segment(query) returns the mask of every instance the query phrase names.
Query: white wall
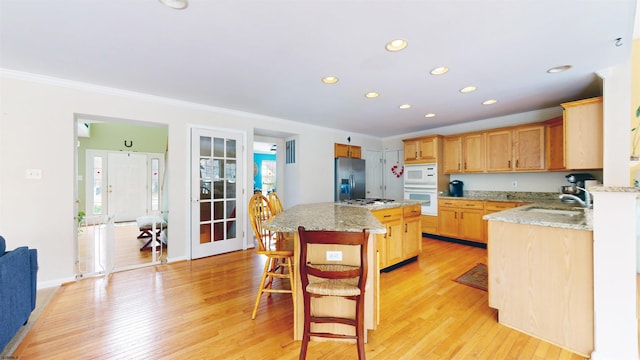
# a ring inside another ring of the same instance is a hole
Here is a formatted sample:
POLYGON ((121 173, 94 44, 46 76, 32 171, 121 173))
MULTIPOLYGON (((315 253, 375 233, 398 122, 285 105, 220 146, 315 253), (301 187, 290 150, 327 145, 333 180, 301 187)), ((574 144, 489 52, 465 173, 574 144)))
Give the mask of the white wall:
POLYGON ((170 260, 188 258, 190 233, 189 226, 190 192, 189 173, 190 126, 224 129, 245 132, 247 141, 244 183, 246 202, 251 191, 252 169, 252 149, 254 128, 268 129, 297 135, 297 162, 286 179, 293 197, 285 200, 288 205, 320 201, 333 201, 333 142, 346 142, 347 136, 351 136, 351 144, 381 149, 381 140, 356 134, 349 134, 319 127, 312 127, 289 121, 193 104, 128 92, 2 70, 0 74, 0 203, 0 234, 6 238, 10 249, 24 245, 38 249, 40 270, 38 275, 39 287, 56 285, 65 281, 73 280, 75 224, 74 167, 75 128, 74 115, 78 113, 119 119, 168 124, 169 136, 168 165, 171 169, 168 180, 169 234, 170 239, 185 239, 183 244, 175 243, 168 248, 170 260), (42 180, 25 180, 26 169, 42 169, 42 180))
MULTIPOLYGON (((565 177, 570 172, 555 172, 525 173, 515 172, 513 173, 479 174, 458 174, 449 176, 451 180, 461 180, 464 184, 464 190, 503 191, 526 192, 561 192, 560 186, 569 185, 565 177), (512 186, 515 181, 516 186, 512 186)), ((591 174, 602 183, 602 171, 580 171, 580 173, 587 173, 591 174)))

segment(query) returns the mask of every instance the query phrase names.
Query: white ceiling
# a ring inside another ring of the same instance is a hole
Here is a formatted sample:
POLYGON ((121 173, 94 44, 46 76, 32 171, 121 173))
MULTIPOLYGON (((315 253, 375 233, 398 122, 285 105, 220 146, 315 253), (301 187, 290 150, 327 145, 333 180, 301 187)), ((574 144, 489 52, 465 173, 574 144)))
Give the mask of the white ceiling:
POLYGON ((600 86, 594 73, 628 60, 631 49, 636 0, 474 0, 470 1, 402 0, 269 0, 255 1, 191 0, 186 10, 173 10, 154 0, 0 0, 0 69, 27 72, 198 103, 382 137, 555 106, 559 103, 600 94, 600 86), (393 54, 385 50, 385 43, 398 37, 409 42, 405 50, 393 54), (564 73, 547 74, 547 68, 568 64, 574 67, 564 73), (335 85, 322 84, 321 77, 334 74, 341 80, 335 85), (441 76, 428 75, 437 66, 449 66, 450 72, 441 76), (475 85, 479 90, 466 94, 459 93, 460 87, 475 85), (363 97, 368 90, 381 93, 375 100, 363 97), (486 99, 497 99, 499 103, 489 106, 480 104, 486 99), (406 102, 413 106, 406 111, 397 107, 406 102), (438 115, 426 120, 426 112, 438 115))

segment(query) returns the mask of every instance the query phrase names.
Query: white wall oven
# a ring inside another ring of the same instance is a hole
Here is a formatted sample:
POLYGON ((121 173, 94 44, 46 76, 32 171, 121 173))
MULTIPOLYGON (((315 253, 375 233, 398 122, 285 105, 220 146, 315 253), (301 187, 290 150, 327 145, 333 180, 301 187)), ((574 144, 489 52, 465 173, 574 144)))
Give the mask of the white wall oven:
POLYGON ((437 194, 437 164, 418 164, 416 165, 406 165, 404 175, 404 198, 407 200, 415 200, 421 202, 421 215, 437 216, 438 211, 437 206, 438 201, 437 194))

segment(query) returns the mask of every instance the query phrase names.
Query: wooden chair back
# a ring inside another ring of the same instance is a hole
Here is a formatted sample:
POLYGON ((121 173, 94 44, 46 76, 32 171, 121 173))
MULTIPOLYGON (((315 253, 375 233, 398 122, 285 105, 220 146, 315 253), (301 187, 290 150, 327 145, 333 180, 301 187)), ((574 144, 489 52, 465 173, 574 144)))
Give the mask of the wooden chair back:
POLYGON ((275 237, 275 233, 263 227, 263 223, 274 215, 273 214, 268 199, 260 193, 255 193, 250 199, 248 209, 249 216, 256 239, 257 239, 259 252, 266 252, 271 250, 271 245, 275 237))
POLYGON ((284 208, 282 203, 279 197, 275 191, 268 194, 268 198, 271 209, 273 214, 276 215, 284 211, 284 208))

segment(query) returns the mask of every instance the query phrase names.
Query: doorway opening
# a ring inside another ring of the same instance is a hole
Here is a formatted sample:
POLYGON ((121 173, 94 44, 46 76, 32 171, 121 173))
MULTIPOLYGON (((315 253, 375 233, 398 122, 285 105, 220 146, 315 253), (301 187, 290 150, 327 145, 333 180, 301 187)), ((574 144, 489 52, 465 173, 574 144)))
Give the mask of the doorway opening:
POLYGON ((168 236, 166 195, 168 190, 165 180, 167 175, 166 159, 168 148, 168 129, 166 125, 139 122, 85 115, 76 115, 76 172, 75 191, 77 220, 75 266, 76 278, 103 275, 112 272, 156 264, 166 261, 168 236), (152 218, 150 229, 144 226, 152 218))

